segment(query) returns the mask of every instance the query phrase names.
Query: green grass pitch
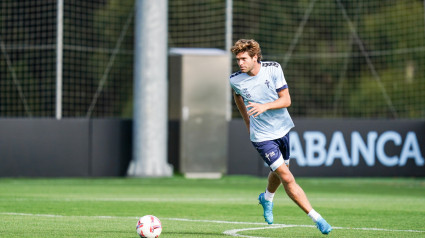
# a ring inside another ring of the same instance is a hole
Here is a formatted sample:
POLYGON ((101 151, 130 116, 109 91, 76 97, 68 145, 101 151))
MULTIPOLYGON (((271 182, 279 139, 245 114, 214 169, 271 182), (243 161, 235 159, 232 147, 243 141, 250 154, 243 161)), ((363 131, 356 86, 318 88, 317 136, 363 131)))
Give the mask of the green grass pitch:
MULTIPOLYGON (((186 179, 180 176, 169 178, 104 178, 100 179, 74 178, 49 179, 7 178, 0 179, 0 237, 53 237, 103 237, 136 238, 136 224, 139 217, 149 214, 156 215, 161 221, 164 228, 160 238, 175 237, 193 238, 226 237, 323 237, 310 219, 285 194, 283 188, 279 189, 275 199, 274 213, 275 224, 267 226, 262 216, 262 209, 257 200, 258 194, 265 190, 266 178, 243 176, 229 176, 216 180, 186 179)), ((425 178, 298 178, 297 181, 305 191, 313 206, 335 228, 327 237, 425 237, 425 178)))

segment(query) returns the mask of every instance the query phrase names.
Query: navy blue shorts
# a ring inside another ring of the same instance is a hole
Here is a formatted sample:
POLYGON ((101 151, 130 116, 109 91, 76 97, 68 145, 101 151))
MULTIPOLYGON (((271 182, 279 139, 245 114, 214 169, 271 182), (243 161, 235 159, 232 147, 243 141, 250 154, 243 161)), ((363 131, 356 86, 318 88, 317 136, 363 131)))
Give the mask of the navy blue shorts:
POLYGON ((283 137, 278 139, 260 142, 251 142, 260 154, 265 163, 269 166, 272 171, 274 171, 284 163, 289 166, 290 150, 289 133, 283 137))

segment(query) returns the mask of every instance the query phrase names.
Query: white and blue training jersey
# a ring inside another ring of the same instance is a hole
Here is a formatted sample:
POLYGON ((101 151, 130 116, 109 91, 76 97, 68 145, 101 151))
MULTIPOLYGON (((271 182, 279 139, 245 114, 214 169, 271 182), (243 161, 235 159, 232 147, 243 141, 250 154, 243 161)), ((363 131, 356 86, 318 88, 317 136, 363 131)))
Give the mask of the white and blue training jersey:
MULTIPOLYGON (((263 104, 274 101, 278 99, 278 92, 288 87, 280 64, 276 62, 261 62, 261 68, 258 74, 254 76, 251 76, 246 73, 239 72, 233 73, 230 77, 230 82, 231 86, 235 92, 243 97, 245 105, 246 107, 251 102, 263 104)), ((294 126, 294 124, 286 108, 268 110, 256 117, 250 116, 250 140, 254 142, 259 142, 281 138, 287 134, 294 126)))

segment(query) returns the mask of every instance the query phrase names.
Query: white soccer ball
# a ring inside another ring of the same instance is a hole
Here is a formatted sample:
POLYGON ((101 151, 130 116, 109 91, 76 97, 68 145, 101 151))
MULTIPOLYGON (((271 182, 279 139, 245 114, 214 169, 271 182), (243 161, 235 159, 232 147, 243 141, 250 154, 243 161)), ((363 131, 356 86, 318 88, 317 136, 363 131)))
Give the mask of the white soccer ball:
POLYGON ((158 218, 152 215, 147 215, 142 217, 138 220, 136 230, 138 235, 142 238, 158 238, 160 235, 162 231, 162 227, 161 222, 158 218))

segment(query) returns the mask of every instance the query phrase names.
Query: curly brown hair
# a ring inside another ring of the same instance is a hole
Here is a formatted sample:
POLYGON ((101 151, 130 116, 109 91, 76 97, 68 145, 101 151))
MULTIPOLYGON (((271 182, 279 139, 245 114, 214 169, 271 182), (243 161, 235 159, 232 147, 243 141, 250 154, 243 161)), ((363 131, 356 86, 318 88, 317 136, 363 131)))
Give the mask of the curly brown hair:
POLYGON ((257 61, 260 62, 262 58, 261 50, 260 46, 258 42, 252 39, 241 39, 237 41, 231 49, 231 52, 235 55, 236 55, 242 52, 247 52, 248 54, 252 59, 256 54, 258 58, 257 61))

